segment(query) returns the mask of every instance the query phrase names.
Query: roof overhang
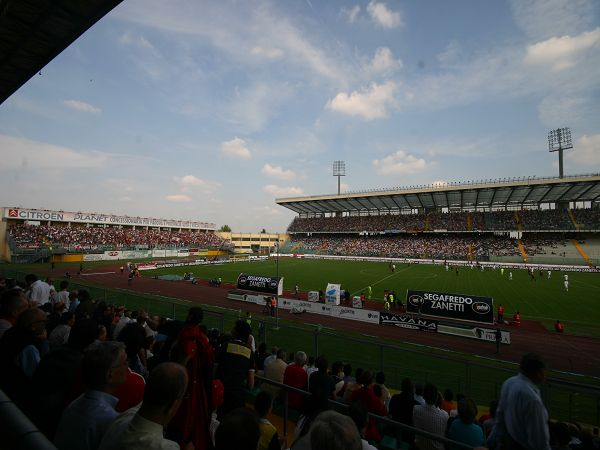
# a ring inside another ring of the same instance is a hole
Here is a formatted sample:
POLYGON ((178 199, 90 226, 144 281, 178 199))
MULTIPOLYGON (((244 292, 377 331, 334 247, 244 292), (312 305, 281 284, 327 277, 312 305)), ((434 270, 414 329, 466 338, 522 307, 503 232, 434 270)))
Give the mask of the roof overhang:
POLYGON ((341 212, 380 211, 410 210, 423 208, 433 210, 445 208, 454 209, 499 208, 514 206, 536 206, 543 203, 552 203, 594 201, 600 200, 600 174, 571 176, 563 178, 526 178, 471 182, 441 185, 421 186, 412 188, 384 189, 364 192, 275 199, 276 203, 300 214, 321 214, 341 212))
POLYGON ((33 76, 100 19, 118 5, 123 0, 0 0, 0 105, 33 76))

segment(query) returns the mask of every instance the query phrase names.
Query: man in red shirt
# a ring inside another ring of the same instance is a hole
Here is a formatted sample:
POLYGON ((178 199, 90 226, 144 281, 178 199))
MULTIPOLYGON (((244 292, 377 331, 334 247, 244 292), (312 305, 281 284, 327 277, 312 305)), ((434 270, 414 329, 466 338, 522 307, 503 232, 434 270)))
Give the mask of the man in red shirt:
MULTIPOLYGON (((283 380, 283 384, 307 391, 308 387, 308 375, 304 368, 307 358, 306 352, 301 351, 295 352, 294 362, 288 365, 284 373, 283 380)), ((300 393, 294 392, 288 392, 288 407, 299 409, 303 406, 304 397, 300 393)))
POLYGON ((564 326, 558 319, 555 324, 555 331, 558 333, 563 333, 564 331, 564 326))
POLYGON ((499 304, 498 309, 497 318, 498 316, 497 321, 499 323, 503 323, 503 317, 505 309, 504 308, 502 304, 499 304))

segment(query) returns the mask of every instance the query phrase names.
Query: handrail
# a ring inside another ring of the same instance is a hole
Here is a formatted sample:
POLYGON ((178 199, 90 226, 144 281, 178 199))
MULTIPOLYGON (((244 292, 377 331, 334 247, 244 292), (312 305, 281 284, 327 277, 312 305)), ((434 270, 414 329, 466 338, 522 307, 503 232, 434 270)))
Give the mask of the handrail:
MULTIPOLYGON (((395 421, 387 417, 377 415, 369 412, 368 416, 378 421, 424 437, 444 444, 453 446, 452 448, 468 450, 475 448, 460 442, 454 441, 445 437, 434 434, 424 430, 395 421)), ((311 397, 311 393, 258 375, 254 376, 258 380, 285 390, 286 392, 295 392, 300 394, 304 397, 311 397)), ((287 436, 287 420, 288 412, 287 395, 283 396, 284 402, 284 436, 287 436)), ((339 409, 348 409, 350 405, 334 400, 328 399, 328 405, 333 406, 339 409)))
POLYGON ((0 389, 0 433, 2 436, 1 448, 17 448, 41 450, 58 450, 46 437, 29 419, 9 397, 0 389))

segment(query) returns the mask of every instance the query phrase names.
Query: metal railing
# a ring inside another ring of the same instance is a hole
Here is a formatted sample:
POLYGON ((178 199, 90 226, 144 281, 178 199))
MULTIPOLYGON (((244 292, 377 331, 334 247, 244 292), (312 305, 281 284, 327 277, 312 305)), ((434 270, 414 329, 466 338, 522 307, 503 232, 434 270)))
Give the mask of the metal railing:
MULTIPOLYGON (((395 421, 387 417, 377 415, 372 413, 368 413, 369 417, 375 419, 377 423, 385 425, 396 430, 406 431, 444 444, 453 446, 448 448, 471 450, 474 448, 466 444, 448 439, 446 437, 434 434, 424 430, 395 421)), ((283 436, 288 437, 288 424, 290 417, 287 392, 294 392, 300 394, 305 398, 309 398, 312 393, 257 375, 254 378, 259 381, 276 387, 283 390, 284 394, 280 396, 283 401, 283 436)), ((328 404, 330 408, 344 414, 351 405, 334 400, 328 399, 328 404)), ((400 442, 396 442, 396 448, 400 448, 400 442)))
MULTIPOLYGON (((471 397, 480 405, 487 405, 492 400, 499 398, 502 384, 507 378, 517 373, 518 367, 514 363, 479 362, 462 356, 458 353, 442 351, 408 342, 388 343, 374 337, 343 334, 310 324, 303 326, 261 316, 254 319, 257 342, 263 342, 285 348, 291 351, 302 350, 308 354, 316 356, 324 354, 357 367, 385 372, 388 386, 400 386, 404 377, 422 383, 432 382, 441 388, 448 388, 471 397)), ((575 382, 557 372, 550 371, 541 393, 551 418, 600 426, 600 385, 575 382)), ((150 314, 184 320, 192 302, 173 298, 143 294, 121 289, 110 289, 71 281, 70 289, 87 289, 93 298, 133 309, 143 309, 150 314)), ((231 330, 236 319, 244 318, 241 309, 225 309, 202 305, 204 309, 204 325, 208 328, 216 328, 222 332, 231 330)), ((24 273, 11 270, 2 270, 7 278, 23 279, 24 273)))

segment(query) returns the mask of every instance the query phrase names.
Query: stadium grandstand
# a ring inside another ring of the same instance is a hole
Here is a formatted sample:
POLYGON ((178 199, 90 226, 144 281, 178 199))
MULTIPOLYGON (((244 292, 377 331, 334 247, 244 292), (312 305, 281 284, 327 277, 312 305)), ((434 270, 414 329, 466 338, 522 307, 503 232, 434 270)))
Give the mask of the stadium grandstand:
POLYGON ((460 259, 486 261, 530 262, 589 265, 597 265, 600 258, 600 174, 571 176, 563 178, 538 178, 534 177, 449 183, 399 188, 384 188, 361 192, 277 199, 276 203, 299 214, 288 227, 290 238, 285 250, 296 253, 314 253, 365 256, 460 259))
POLYGON ((83 260, 138 258, 147 257, 165 257, 210 256, 209 251, 225 253, 231 250, 230 240, 224 239, 215 233, 215 223, 123 216, 109 214, 72 212, 7 207, 2 209, 2 220, 0 224, 0 246, 2 250, 3 259, 14 262, 33 262, 44 261, 50 258, 54 261, 75 261, 68 255, 82 255, 83 260))

